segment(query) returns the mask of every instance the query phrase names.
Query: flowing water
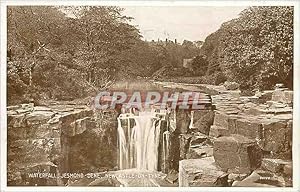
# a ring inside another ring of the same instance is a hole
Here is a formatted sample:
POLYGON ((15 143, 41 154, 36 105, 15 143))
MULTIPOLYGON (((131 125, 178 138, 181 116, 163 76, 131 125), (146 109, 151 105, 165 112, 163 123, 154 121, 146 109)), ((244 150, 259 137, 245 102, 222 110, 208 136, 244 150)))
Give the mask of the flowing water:
MULTIPOLYGON (((119 169, 127 169, 136 168, 140 170, 157 170, 158 164, 159 153, 158 153, 160 141, 160 134, 162 122, 162 113, 157 113, 153 111, 149 112, 145 111, 143 112, 139 112, 138 116, 131 113, 127 114, 121 114, 118 118, 118 127, 119 155, 119 169), (125 120, 128 123, 124 123, 125 120)), ((169 135, 168 131, 163 133, 163 157, 169 152, 165 150, 169 148, 169 135)))

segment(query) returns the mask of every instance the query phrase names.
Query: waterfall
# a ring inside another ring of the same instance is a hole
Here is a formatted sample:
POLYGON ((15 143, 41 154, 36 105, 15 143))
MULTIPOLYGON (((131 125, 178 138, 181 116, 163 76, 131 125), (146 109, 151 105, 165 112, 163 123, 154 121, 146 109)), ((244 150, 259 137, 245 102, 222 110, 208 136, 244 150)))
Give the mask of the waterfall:
POLYGON ((191 121, 190 119, 189 129, 195 128, 194 127, 194 111, 191 111, 190 117, 191 121))
POLYGON ((117 127, 119 142, 119 165, 120 169, 126 169, 128 165, 126 162, 128 161, 127 156, 128 158, 128 152, 126 142, 126 137, 124 131, 124 130, 121 126, 121 122, 119 118, 118 120, 118 129, 117 127))
POLYGON ((122 169, 136 168, 142 170, 157 170, 158 166, 158 151, 160 135, 161 124, 161 120, 157 116, 155 112, 148 112, 144 111, 146 112, 141 112, 137 115, 129 114, 121 114, 118 118, 118 125, 117 132, 118 130, 119 153, 119 168, 122 169), (127 126, 123 126, 121 120, 127 120, 127 126), (131 123, 130 119, 134 120, 134 123, 131 123))
POLYGON ((170 136, 170 132, 169 131, 165 131, 163 134, 163 171, 165 172, 167 169, 166 162, 168 161, 169 151, 170 136))

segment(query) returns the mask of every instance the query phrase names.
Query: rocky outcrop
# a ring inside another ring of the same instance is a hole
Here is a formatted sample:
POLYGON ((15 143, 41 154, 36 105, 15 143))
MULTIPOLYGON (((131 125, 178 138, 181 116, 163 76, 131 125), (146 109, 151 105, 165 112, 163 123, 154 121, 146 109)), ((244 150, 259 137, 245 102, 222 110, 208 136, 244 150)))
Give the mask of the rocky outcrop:
MULTIPOLYGON (((8 107, 8 185, 63 185, 68 181, 57 177, 45 178, 33 178, 30 175, 37 173, 44 173, 58 175, 63 173, 91 171, 99 171, 98 169, 105 166, 110 169, 116 165, 115 155, 111 153, 101 153, 106 151, 101 149, 101 145, 107 151, 117 150, 109 147, 116 146, 116 140, 111 139, 113 134, 106 133, 115 129, 115 125, 106 127, 104 129, 99 126, 99 118, 96 113, 86 106, 70 105, 32 106, 34 104, 23 104, 21 105, 8 107), (105 158, 110 160, 105 162, 105 158), (105 132, 105 136, 101 135, 105 132)), ((106 119, 110 122, 114 122, 114 118, 106 119)))
MULTIPOLYGON (((211 90, 212 100, 214 111, 214 116, 212 124, 208 130, 204 125, 204 121, 198 121, 202 118, 206 121, 210 116, 206 111, 194 112, 194 126, 189 130, 193 133, 199 132, 209 136, 197 144, 193 144, 193 138, 188 131, 182 139, 184 148, 180 156, 187 159, 180 161, 179 177, 180 185, 187 186, 192 186, 196 177, 194 171, 185 171, 182 167, 181 162, 192 162, 196 159, 200 161, 209 157, 213 158, 214 164, 221 170, 229 174, 229 185, 238 186, 292 186, 292 165, 291 161, 292 153, 292 132, 293 92, 281 86, 273 90, 269 90, 258 92, 253 96, 241 96, 241 92, 235 87, 231 87, 207 85, 177 84, 173 86, 170 82, 169 87, 175 86, 191 90, 195 90, 200 88, 203 90, 211 90), (187 143, 190 142, 189 149, 187 143), (271 181, 267 181, 268 177, 271 181), (213 157, 211 153, 213 150, 213 157)), ((212 170, 211 174, 215 173, 212 170)))
POLYGON ((114 111, 107 111, 95 112, 85 106, 68 105, 36 106, 29 104, 8 107, 8 185, 56 185, 127 186, 198 186, 292 186, 292 126, 293 96, 292 92, 281 87, 274 90, 259 92, 254 96, 240 96, 240 91, 227 89, 223 86, 201 85, 178 85, 176 86, 199 90, 209 90, 212 94, 213 109, 209 107, 191 112, 190 110, 176 110, 173 121, 163 123, 160 135, 160 145, 167 144, 168 148, 159 151, 158 170, 166 174, 154 182, 148 179, 139 181, 109 178, 101 179, 81 179, 77 181, 72 181, 68 179, 36 179, 29 178, 28 173, 39 172, 58 174, 66 172, 97 173, 120 173, 111 171, 117 169, 117 149, 116 118, 118 114, 114 111))

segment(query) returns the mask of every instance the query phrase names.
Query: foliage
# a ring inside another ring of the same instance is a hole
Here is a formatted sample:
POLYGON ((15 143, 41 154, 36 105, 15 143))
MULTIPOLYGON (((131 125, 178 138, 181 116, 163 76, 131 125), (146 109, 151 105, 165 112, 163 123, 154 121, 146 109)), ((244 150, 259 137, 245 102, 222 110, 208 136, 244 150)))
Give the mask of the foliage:
POLYGON ((118 7, 107 6, 103 7, 99 6, 56 7, 52 6, 10 6, 8 10, 7 18, 8 30, 8 62, 7 66, 8 74, 8 103, 21 102, 32 99, 37 100, 58 99, 60 100, 82 98, 107 87, 116 80, 143 78, 153 78, 172 79, 181 78, 193 82, 219 84, 227 80, 238 82, 243 90, 251 90, 255 88, 264 89, 269 89, 277 83, 284 83, 287 87, 292 88, 293 81, 293 8, 280 6, 266 7, 251 7, 244 10, 239 17, 223 24, 220 29, 208 36, 204 43, 200 41, 194 42, 186 40, 181 44, 168 39, 148 42, 141 40, 139 30, 128 23, 132 18, 122 15, 122 9, 118 7), (183 59, 189 59, 193 58, 189 68, 183 68, 183 59))
MULTIPOLYGON (((182 69, 182 58, 190 58, 195 56, 200 52, 195 43, 186 40, 182 44, 168 40, 164 41, 150 42, 141 40, 138 29, 128 23, 133 18, 122 16, 122 9, 118 7, 106 6, 62 6, 58 7, 48 6, 14 6, 8 8, 8 100, 9 104, 33 100, 45 100, 50 99, 67 100, 84 97, 107 87, 116 80, 140 77, 148 77, 163 68, 169 68, 167 75, 174 76, 179 76, 193 74, 186 69, 182 69)), ((202 42, 197 42, 198 46, 202 42)))
POLYGON ((293 60, 293 8, 280 6, 276 7, 264 7, 251 7, 245 10, 241 13, 239 18, 230 21, 223 24, 219 30, 207 37, 200 53, 207 55, 209 63, 207 74, 211 74, 217 71, 223 71, 228 80, 240 83, 242 89, 252 89, 256 88, 263 89, 267 89, 271 88, 277 83, 284 83, 287 87, 292 88, 293 60))
POLYGON ((113 78, 113 74, 117 69, 116 63, 114 58, 123 51, 130 48, 139 38, 138 30, 134 27, 128 24, 129 18, 122 16, 120 7, 64 7, 42 6, 13 6, 8 8, 8 102, 23 102, 30 99, 70 99, 87 96, 87 94, 98 90, 108 85, 113 78))

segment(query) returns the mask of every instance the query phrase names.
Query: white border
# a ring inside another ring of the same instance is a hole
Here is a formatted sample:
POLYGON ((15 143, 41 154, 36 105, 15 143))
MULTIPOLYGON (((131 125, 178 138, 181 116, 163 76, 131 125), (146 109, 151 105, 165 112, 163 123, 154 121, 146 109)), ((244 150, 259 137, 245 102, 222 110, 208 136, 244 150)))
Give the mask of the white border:
POLYGON ((56 191, 76 191, 80 192, 85 191, 221 191, 225 191, 223 187, 189 187, 191 188, 169 187, 154 188, 146 187, 130 187, 126 188, 110 187, 6 187, 7 175, 6 176, 7 165, 7 138, 6 140, 7 130, 6 101, 6 42, 7 38, 6 33, 6 6, 11 5, 107 5, 130 6, 264 6, 268 5, 277 6, 294 6, 294 91, 293 126, 293 188, 278 188, 244 187, 231 187, 225 188, 226 191, 260 191, 264 192, 275 191, 300 191, 299 182, 300 184, 300 168, 299 163, 300 155, 299 151, 300 147, 299 137, 300 133, 299 127, 300 123, 299 113, 300 105, 298 98, 300 98, 300 89, 299 84, 300 70, 299 59, 300 47, 299 36, 300 32, 299 28, 300 16, 299 12, 300 2, 296 1, 226 1, 147 1, 68 1, 45 1, 29 0, 23 1, 19 0, 0 0, 1 9, 1 58, 0 73, 1 71, 0 81, 1 85, 0 90, 0 115, 1 151, 0 155, 1 159, 0 186, 1 191, 56 191))

